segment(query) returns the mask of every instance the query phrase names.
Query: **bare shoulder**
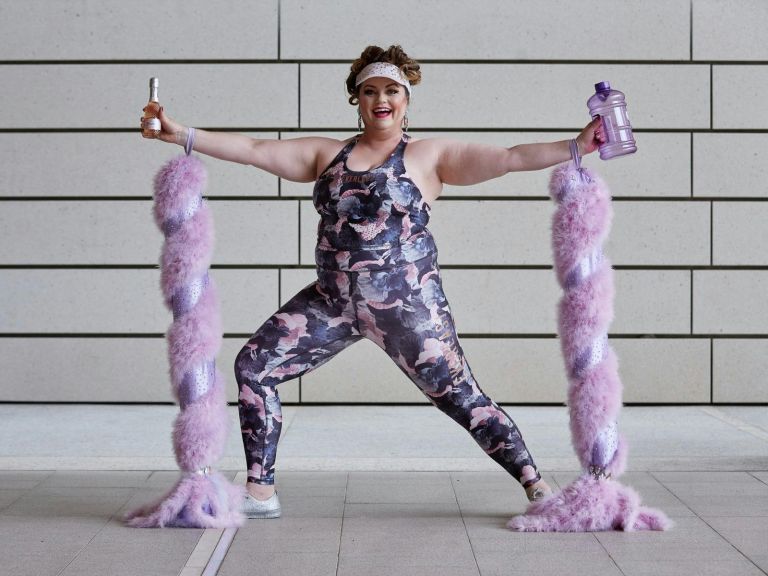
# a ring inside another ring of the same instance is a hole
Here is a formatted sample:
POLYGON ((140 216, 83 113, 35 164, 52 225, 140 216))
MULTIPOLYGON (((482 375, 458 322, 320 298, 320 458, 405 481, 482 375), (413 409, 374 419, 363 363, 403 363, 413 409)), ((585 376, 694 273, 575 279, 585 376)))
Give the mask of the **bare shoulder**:
POLYGON ((307 137, 313 140, 314 146, 316 147, 317 167, 318 175, 336 156, 342 149, 355 136, 351 136, 343 140, 326 137, 307 137))
POLYGON ((440 138, 410 138, 408 146, 408 155, 424 169, 434 168, 436 161, 440 154, 440 151, 445 144, 446 139, 440 138))
POLYGON ((430 204, 438 198, 442 192, 442 184, 437 174, 437 165, 444 139, 438 138, 410 138, 404 158, 407 171, 420 190, 425 201, 430 204))
POLYGON ((424 160, 428 160, 435 166, 438 162, 439 158, 462 146, 462 142, 448 138, 436 137, 438 138, 411 139, 414 155, 424 160))

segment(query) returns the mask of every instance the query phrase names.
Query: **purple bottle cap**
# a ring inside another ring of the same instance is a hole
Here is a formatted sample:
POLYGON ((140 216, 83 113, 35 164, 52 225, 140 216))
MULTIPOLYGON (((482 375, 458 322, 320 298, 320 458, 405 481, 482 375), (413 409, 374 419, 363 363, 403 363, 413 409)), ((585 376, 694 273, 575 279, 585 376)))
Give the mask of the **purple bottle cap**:
POLYGON ((595 86, 595 91, 597 92, 610 91, 611 87, 610 88, 610 83, 607 81, 601 81, 603 82, 596 83, 595 86))

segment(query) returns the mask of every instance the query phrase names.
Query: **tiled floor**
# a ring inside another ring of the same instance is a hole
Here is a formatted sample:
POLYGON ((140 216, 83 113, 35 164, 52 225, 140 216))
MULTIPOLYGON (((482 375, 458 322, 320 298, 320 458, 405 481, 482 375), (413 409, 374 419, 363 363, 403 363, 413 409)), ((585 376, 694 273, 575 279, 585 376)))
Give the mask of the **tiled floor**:
MULTIPOLYGON (((768 573, 768 407, 732 407, 624 408, 621 425, 631 442, 630 471, 621 479, 638 490, 645 504, 663 509, 675 522, 674 530, 662 533, 519 534, 505 529, 506 520, 525 509, 524 493, 514 481, 481 453, 468 436, 431 407, 338 407, 290 408, 279 454, 277 483, 284 512, 279 520, 250 520, 236 534, 217 574, 224 576, 245 574, 442 576, 534 574, 663 575, 759 575, 768 573)), ((172 462, 153 471, 147 463, 161 463, 168 459, 170 422, 175 411, 172 407, 57 406, 35 411, 36 406, 0 406, 0 559, 0 575, 200 575, 204 570, 190 567, 205 531, 194 529, 141 530, 124 527, 120 519, 125 511, 162 495, 178 478, 172 462), (34 434, 50 428, 51 414, 60 416, 54 439, 43 443, 34 434)), ((552 486, 563 486, 576 475, 561 408, 510 408, 552 486)), ((232 462, 230 479, 240 467, 236 434, 223 461, 232 462)))

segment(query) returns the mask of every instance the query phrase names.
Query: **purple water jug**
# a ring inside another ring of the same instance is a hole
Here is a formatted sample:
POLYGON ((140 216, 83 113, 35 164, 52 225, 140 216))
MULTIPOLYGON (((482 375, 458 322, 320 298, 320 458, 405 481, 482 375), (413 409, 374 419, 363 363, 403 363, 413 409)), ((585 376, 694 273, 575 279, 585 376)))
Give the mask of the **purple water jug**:
POLYGON ((609 82, 604 81, 595 84, 596 93, 587 101, 590 113, 593 118, 599 115, 602 119, 602 123, 606 140, 599 148, 600 158, 606 160, 619 156, 636 152, 637 148, 632 132, 632 128, 627 115, 625 97, 623 93, 617 90, 611 89, 609 82))

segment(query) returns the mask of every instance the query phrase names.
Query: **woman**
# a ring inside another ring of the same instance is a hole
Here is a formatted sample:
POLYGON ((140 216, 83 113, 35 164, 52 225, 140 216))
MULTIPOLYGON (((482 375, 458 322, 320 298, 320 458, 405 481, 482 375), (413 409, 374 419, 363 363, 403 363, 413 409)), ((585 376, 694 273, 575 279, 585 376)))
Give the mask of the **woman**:
MULTIPOLYGON (((256 331, 235 359, 235 372, 240 392, 239 411, 248 473, 245 515, 254 518, 278 517, 281 511, 274 485, 274 464, 282 420, 277 385, 320 366, 349 345, 366 336, 380 346, 435 405, 465 428, 489 455, 522 484, 530 501, 542 498, 552 492, 541 477, 512 418, 481 391, 465 359, 441 283, 435 243, 427 227, 431 205, 439 196, 444 185, 472 185, 515 171, 543 169, 570 159, 569 141, 522 145, 506 148, 440 139, 412 139, 405 134, 411 87, 421 80, 420 66, 396 45, 385 49, 370 45, 352 65, 346 82, 350 104, 357 105, 359 134, 345 141, 316 137, 281 140, 258 140, 242 135, 187 129, 160 111, 161 140, 183 145, 219 159, 254 165, 289 181, 314 182, 313 202, 320 215, 316 251, 317 279, 288 301, 256 331)), ((582 154, 592 153, 603 140, 601 123, 595 119, 575 139, 582 154)))

